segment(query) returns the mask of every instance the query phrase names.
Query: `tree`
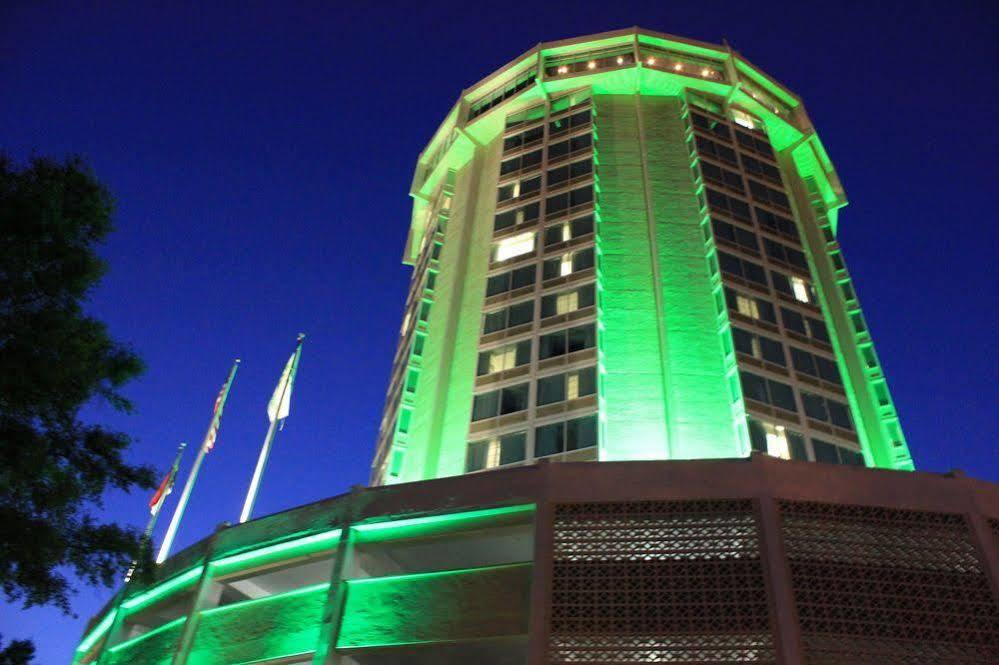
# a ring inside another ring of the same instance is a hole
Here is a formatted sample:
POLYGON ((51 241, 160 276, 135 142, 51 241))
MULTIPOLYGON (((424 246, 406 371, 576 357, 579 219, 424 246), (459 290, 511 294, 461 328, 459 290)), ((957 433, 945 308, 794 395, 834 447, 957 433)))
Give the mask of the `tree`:
MULTIPOLYGON (((141 534, 135 528, 101 520, 94 514, 108 489, 153 488, 153 469, 129 464, 123 456, 131 441, 125 434, 80 420, 81 407, 101 401, 122 412, 131 412, 132 404, 119 392, 123 385, 143 372, 143 364, 132 350, 111 338, 105 325, 84 312, 83 306, 107 269, 95 249, 112 230, 112 198, 78 157, 61 162, 38 158, 20 169, 8 158, 0 156, 0 587, 8 601, 22 602, 24 606, 53 605, 70 614, 71 572, 86 584, 112 586, 139 552, 141 534)), ((16 640, 8 645, 23 662, 26 643, 16 640)))

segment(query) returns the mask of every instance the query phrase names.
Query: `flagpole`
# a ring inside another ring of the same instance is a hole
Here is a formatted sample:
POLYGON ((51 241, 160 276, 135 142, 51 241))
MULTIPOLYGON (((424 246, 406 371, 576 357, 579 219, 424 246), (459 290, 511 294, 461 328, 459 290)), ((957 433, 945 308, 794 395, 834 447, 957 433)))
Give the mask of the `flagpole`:
MULTIPOLYGON (((155 563, 160 564, 167 558, 195 482, 207 450, 205 443, 200 446, 197 456, 188 476, 186 483, 174 512, 157 557, 155 563)), ((233 381, 239 366, 240 360, 236 359, 230 372, 223 391, 219 407, 213 417, 205 436, 206 441, 213 428, 217 426, 216 418, 220 416, 233 381)))
MULTIPOLYGON (((268 459, 273 440, 277 430, 278 422, 282 418, 274 417, 270 422, 257 462, 240 517, 239 523, 244 523, 250 518, 256 499, 261 478, 268 459)), ((282 405, 294 379, 305 335, 300 333, 297 340, 297 344, 292 363, 292 367, 287 378, 282 385, 277 404, 279 408, 275 415, 280 415, 280 410, 282 405)))
MULTIPOLYGON (((127 573, 124 579, 126 584, 130 581, 137 567, 145 548, 151 541, 154 529, 161 511, 162 505, 160 505, 151 515, 146 528, 140 541, 139 557, 133 560, 127 573)), ((175 474, 187 443, 183 442, 179 446, 175 459, 171 468, 171 473, 175 474)))

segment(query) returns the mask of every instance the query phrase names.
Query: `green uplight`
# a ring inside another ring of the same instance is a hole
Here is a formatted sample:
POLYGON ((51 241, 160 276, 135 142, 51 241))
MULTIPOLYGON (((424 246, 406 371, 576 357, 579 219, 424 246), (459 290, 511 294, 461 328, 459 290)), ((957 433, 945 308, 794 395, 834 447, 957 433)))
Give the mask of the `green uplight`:
POLYGON ((193 568, 123 602, 121 607, 133 612, 175 592, 180 588, 193 583, 199 579, 204 569, 203 564, 193 568))
POLYGON ((272 561, 297 556, 305 556, 332 547, 334 543, 339 541, 342 531, 338 528, 332 530, 233 555, 211 562, 212 573, 227 573, 231 571, 258 565, 272 561))

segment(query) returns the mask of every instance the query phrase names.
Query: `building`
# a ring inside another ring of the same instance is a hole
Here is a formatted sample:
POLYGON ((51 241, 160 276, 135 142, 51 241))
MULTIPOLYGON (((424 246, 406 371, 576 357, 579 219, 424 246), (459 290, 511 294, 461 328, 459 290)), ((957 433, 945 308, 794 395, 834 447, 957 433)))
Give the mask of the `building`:
POLYGON ((838 178, 799 98, 729 48, 634 29, 539 45, 463 92, 419 158, 411 190, 413 213, 403 259, 414 269, 371 476, 374 485, 450 476, 549 457, 565 462, 746 457, 752 449, 787 458, 900 469, 914 467, 837 238, 838 210, 847 203, 838 178))
POLYGON ((999 662, 999 486, 960 474, 902 473, 913 466, 835 235, 843 191, 799 99, 730 49, 636 29, 540 45, 464 92, 420 158, 412 189, 414 212, 405 255, 414 272, 373 469, 372 486, 220 530, 163 562, 152 581, 132 580, 92 619, 75 654, 74 665, 334 664, 339 665, 559 665, 571 663, 961 664, 999 662))

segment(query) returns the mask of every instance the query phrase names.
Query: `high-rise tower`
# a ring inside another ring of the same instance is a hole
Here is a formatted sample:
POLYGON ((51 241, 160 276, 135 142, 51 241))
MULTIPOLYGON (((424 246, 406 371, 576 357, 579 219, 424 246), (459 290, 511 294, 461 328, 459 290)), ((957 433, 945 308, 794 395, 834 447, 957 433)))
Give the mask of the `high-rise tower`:
POLYGON ((837 238, 837 212, 846 202, 839 180, 799 98, 729 48, 635 29, 541 44, 464 91, 418 160, 411 193, 415 203, 403 260, 414 268, 372 471, 372 484, 428 479, 524 463, 546 456, 562 462, 746 457, 752 449, 787 458, 900 469, 914 467, 837 238))

